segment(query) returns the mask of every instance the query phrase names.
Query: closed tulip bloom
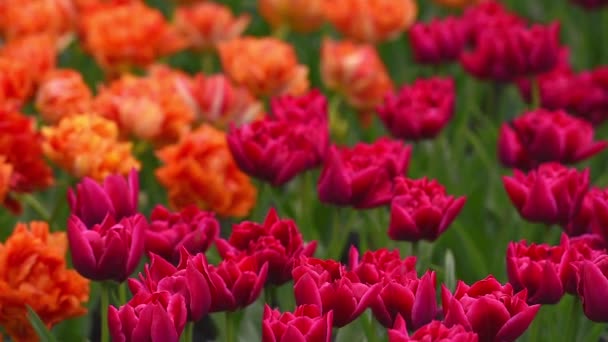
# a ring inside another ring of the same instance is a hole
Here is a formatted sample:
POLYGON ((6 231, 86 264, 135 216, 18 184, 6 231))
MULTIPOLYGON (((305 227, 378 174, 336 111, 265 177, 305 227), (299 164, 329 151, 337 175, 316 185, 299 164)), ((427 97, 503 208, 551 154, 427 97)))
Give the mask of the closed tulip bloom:
POLYGON ((467 41, 467 28, 459 18, 453 17, 447 17, 443 19, 434 19, 427 23, 421 22, 414 24, 408 33, 409 42, 412 49, 416 62, 426 64, 437 64, 458 61, 467 41))
POLYGON ((527 290, 529 304, 554 304, 559 302, 565 292, 560 275, 565 249, 561 246, 549 246, 545 244, 528 244, 525 240, 520 242, 510 242, 507 249, 506 261, 508 278, 515 291, 527 290))
POLYGON ((371 286, 361 283, 354 273, 346 270, 344 266, 333 260, 325 260, 302 257, 292 273, 294 281, 294 293, 297 305, 317 305, 324 314, 333 311, 335 327, 343 327, 356 319, 368 308, 378 295, 382 284, 376 284, 371 286))
POLYGON ((526 305, 527 295, 525 290, 514 294, 513 289, 510 284, 502 285, 491 275, 486 278, 477 282, 470 286, 460 280, 453 295, 443 284, 442 289, 442 298, 444 314, 444 324, 449 327, 456 325, 463 325, 467 331, 472 331, 478 334, 480 342, 488 342, 501 341, 510 342, 514 341, 525 332, 540 309, 540 305, 526 305))
POLYGON ((390 278, 394 273, 405 274, 417 278, 416 267, 417 256, 401 258, 398 248, 390 251, 384 247, 375 251, 367 250, 359 261, 359 251, 352 245, 349 251, 349 263, 348 268, 354 272, 360 279, 363 283, 374 284, 382 282, 384 278, 390 278))
POLYGON ((395 179, 394 195, 391 201, 391 213, 388 234, 393 240, 416 241, 423 240, 434 241, 446 230, 459 213, 466 202, 466 198, 447 195, 444 187, 435 180, 429 180, 425 178, 415 180, 399 177, 395 179))
POLYGON ((499 156, 504 166, 525 169, 529 169, 543 162, 558 162, 566 164, 573 163, 589 158, 605 149, 608 145, 608 141, 594 141, 594 129, 592 125, 584 120, 573 117, 560 110, 556 111, 550 111, 543 109, 525 113, 515 119, 511 123, 505 124, 501 127, 498 145, 499 156))
POLYGON ((157 341, 170 342, 178 342, 182 333, 187 319, 187 312, 184 298, 180 295, 171 295, 169 292, 163 291, 150 295, 142 293, 136 296, 126 304, 117 309, 113 306, 109 306, 108 319, 108 323, 110 334, 112 341, 121 342, 157 341))
POLYGON ((526 174, 518 170, 514 170, 514 177, 503 176, 503 183, 508 196, 523 218, 531 222, 536 222, 548 224, 567 224, 579 211, 585 194, 589 187, 589 170, 587 169, 581 172, 575 169, 570 169, 558 163, 546 163, 540 165, 538 169, 526 174))
POLYGON ((157 255, 151 253, 151 263, 145 265, 144 274, 139 273, 139 280, 132 278, 128 279, 128 284, 131 291, 134 295, 151 295, 157 292, 167 291, 172 295, 178 295, 183 296, 187 312, 188 321, 195 322, 199 320, 208 313, 211 303, 211 295, 207 281, 201 273, 192 268, 187 268, 187 263, 189 255, 185 250, 182 250, 182 259, 180 265, 176 267, 157 255))
POLYGON ((371 144, 359 143, 352 148, 332 146, 325 160, 317 186, 319 198, 322 202, 343 206, 351 206, 362 209, 386 205, 390 203, 393 192, 393 182, 394 178, 405 174, 408 166, 411 153, 411 147, 400 142, 382 138, 371 144))
POLYGON ((405 31, 412 25, 416 18, 418 12, 418 8, 416 2, 412 0, 336 0, 325 2, 325 11, 329 22, 342 34, 351 39, 368 43, 377 43, 395 38, 405 31))
POLYGON ((397 92, 388 94, 383 103, 377 109, 379 116, 392 136, 401 139, 415 141, 426 139, 431 139, 438 135, 453 115, 455 102, 455 89, 453 80, 448 78, 433 78, 429 79, 418 79, 411 85, 405 85, 397 92))
POLYGON ((595 322, 608 322, 608 303, 606 303, 608 296, 608 255, 603 255, 592 261, 587 260, 582 262, 578 267, 579 271, 578 294, 582 301, 584 313, 586 317, 595 322))
POLYGON ((309 257, 313 255, 317 246, 317 242, 304 243, 301 232, 292 219, 280 219, 275 209, 271 208, 262 224, 246 221, 233 225, 230 236, 228 240, 220 239, 216 241, 217 250, 224 260, 237 260, 244 255, 254 256, 260 264, 268 264, 268 272, 267 283, 274 285, 281 285, 290 280, 294 262, 302 256, 309 257))
POLYGON ((91 227, 97 224, 101 224, 107 216, 111 217, 116 221, 135 215, 138 211, 139 185, 139 180, 137 171, 133 169, 126 178, 121 175, 116 174, 106 177, 101 184, 86 176, 74 189, 68 189, 68 202, 72 214, 78 217, 87 227, 91 227))
POLYGON ((564 259, 561 265, 560 272, 560 276, 566 292, 573 295, 578 295, 578 285, 581 278, 580 276, 581 266, 584 261, 593 261, 606 254, 606 244, 602 238, 594 234, 587 234, 572 238, 568 238, 565 234, 563 234, 559 245, 564 249, 564 259))
POLYGON ((439 321, 433 321, 423 326, 417 330, 409 337, 405 320, 399 315, 396 320, 393 328, 388 330, 388 342, 403 342, 440 341, 463 342, 478 342, 478 335, 475 333, 466 331, 464 327, 460 325, 454 325, 449 328, 439 321))
POLYGON ((145 217, 139 213, 133 216, 122 218, 119 222, 109 215, 102 223, 88 227, 75 215, 70 216, 68 223, 67 233, 74 267, 81 275, 92 280, 113 280, 117 282, 123 282, 131 275, 139 263, 144 251, 145 232, 147 228, 147 223, 145 217))
POLYGON ((287 121, 278 121, 268 118, 240 127, 232 127, 228 133, 227 140, 234 159, 241 169, 250 175, 268 182, 274 186, 280 186, 291 180, 300 173, 319 166, 325 156, 329 143, 329 131, 327 127, 327 122, 304 124, 294 124, 287 121))
POLYGON ((183 35, 190 47, 199 50, 212 50, 216 49, 219 43, 237 38, 243 33, 249 24, 251 17, 247 14, 243 14, 237 17, 233 15, 228 7, 212 2, 200 2, 189 5, 176 7, 174 18, 175 26, 178 32, 183 35))
POLYGON ((208 264, 204 254, 200 253, 188 259, 188 269, 193 271, 200 272, 204 277, 209 285, 211 297, 210 313, 228 311, 232 312, 246 307, 255 301, 260 295, 266 281, 268 272, 268 264, 260 265, 255 257, 251 256, 246 256, 238 260, 223 260, 219 265, 215 266, 208 264))
POLYGON ((276 30, 288 28, 301 33, 308 33, 319 29, 324 23, 326 18, 324 4, 324 0, 258 0, 258 9, 261 16, 276 30))
POLYGON ((608 241, 608 231, 606 227, 608 227, 608 189, 603 189, 592 187, 585 195, 580 209, 573 219, 568 224, 563 226, 565 232, 570 236, 577 236, 590 233, 594 233, 608 241))
POLYGON ((333 312, 329 312, 323 315, 319 307, 314 305, 306 305, 298 306, 293 313, 289 312, 282 313, 278 310, 274 310, 265 304, 262 325, 262 342, 289 342, 293 341, 310 342, 328 342, 332 341, 333 312))
POLYGON ((382 289, 376 299, 372 302, 371 307, 375 318, 384 326, 388 328, 393 327, 398 316, 403 317, 411 329, 416 329, 430 322, 436 318, 437 313, 436 290, 436 276, 435 272, 429 271, 420 278, 413 274, 398 270, 392 274, 385 277, 382 282, 382 289))

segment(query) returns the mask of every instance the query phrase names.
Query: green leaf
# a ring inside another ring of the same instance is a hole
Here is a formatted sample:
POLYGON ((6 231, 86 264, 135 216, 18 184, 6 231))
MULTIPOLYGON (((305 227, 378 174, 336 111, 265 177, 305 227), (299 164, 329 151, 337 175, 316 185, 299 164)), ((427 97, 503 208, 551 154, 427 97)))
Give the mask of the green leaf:
POLYGON ((452 291, 455 289, 456 285, 455 259, 453 254, 451 250, 447 249, 445 254, 444 263, 444 270, 445 272, 444 281, 447 287, 452 291))
POLYGON ((42 342, 56 342, 56 339, 34 310, 30 306, 26 306, 28 313, 28 319, 42 342))

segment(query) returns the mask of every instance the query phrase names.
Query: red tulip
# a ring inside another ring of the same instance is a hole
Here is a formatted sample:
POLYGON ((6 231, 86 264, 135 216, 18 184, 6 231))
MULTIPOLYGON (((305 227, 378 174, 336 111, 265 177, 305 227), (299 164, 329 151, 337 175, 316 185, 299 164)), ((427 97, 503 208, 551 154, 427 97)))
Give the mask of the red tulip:
POLYGON ((589 234, 583 235, 573 238, 569 238, 563 233, 560 245, 565 251, 564 259, 561 265, 560 272, 560 276, 566 292, 570 294, 576 295, 580 276, 580 265, 585 261, 592 261, 601 256, 606 254, 605 243, 600 237, 594 234, 589 234))
POLYGON ((435 78, 427 79, 418 79, 410 86, 406 85, 397 92, 388 94, 383 104, 376 109, 384 124, 394 137, 402 139, 415 141, 434 138, 450 120, 454 112, 455 92, 453 79, 448 78, 435 78))
POLYGON ((330 342, 332 338, 333 313, 330 311, 322 316, 320 308, 314 305, 303 305, 296 308, 294 313, 288 312, 282 313, 277 310, 273 310, 267 305, 265 305, 262 326, 262 342, 290 342, 294 341, 305 342, 330 342))
POLYGON ((476 5, 469 7, 465 12, 462 18, 463 25, 465 25, 467 29, 467 39, 471 44, 476 44, 480 36, 485 30, 504 27, 524 26, 526 25, 526 21, 513 12, 509 12, 499 1, 483 1, 476 5))
POLYGON ((359 260, 359 252, 353 245, 349 252, 349 269, 353 271, 359 278, 364 283, 372 285, 383 281, 384 277, 391 277, 393 273, 404 274, 415 278, 417 277, 416 268, 416 256, 409 256, 403 259, 401 257, 398 249, 391 251, 385 248, 379 249, 375 251, 365 251, 361 260, 359 260))
POLYGON ((584 313, 586 317, 595 322, 608 322, 608 255, 602 255, 591 261, 585 260, 578 266, 579 272, 578 293, 582 301, 584 313))
POLYGON ((591 188, 586 194, 581 205, 580 209, 574 218, 566 225, 564 227, 565 232, 570 236, 576 236, 591 233, 597 234, 608 241, 608 189, 591 188))
POLYGON ((381 283, 371 286, 361 283, 355 273, 346 270, 344 266, 336 261, 302 257, 298 265, 293 269, 294 293, 297 305, 309 304, 318 306, 324 314, 333 311, 334 327, 343 327, 356 319, 366 310, 378 295, 381 288, 381 283))
POLYGON ((89 228, 75 215, 70 216, 67 229, 67 234, 74 268, 82 275, 87 278, 98 281, 107 280, 124 281, 131 275, 139 263, 144 250, 144 242, 147 225, 145 217, 140 214, 124 218, 115 223, 113 216, 107 216, 104 221, 89 228))
POLYGON ((550 224, 566 224, 576 215, 580 208, 585 194, 589 187, 589 169, 580 172, 575 169, 569 169, 559 163, 547 163, 539 166, 539 168, 526 174, 518 170, 514 170, 514 177, 503 177, 504 186, 511 201, 523 218, 529 221, 550 224))
POLYGON ((388 334, 388 338, 389 342, 405 342, 430 341, 471 342, 478 342, 478 334, 471 332, 467 332, 463 326, 459 325, 454 325, 449 328, 445 326, 442 322, 435 321, 423 326, 413 333, 411 337, 408 335, 406 323, 401 316, 398 316, 395 322, 393 329, 389 329, 388 334))
POLYGON ((302 235, 293 220, 279 218, 275 209, 271 207, 265 220, 262 224, 246 221, 232 226, 232 232, 228 241, 220 238, 216 243, 219 252, 223 259, 237 260, 244 255, 254 256, 259 264, 268 264, 268 275, 267 282, 276 285, 281 285, 290 280, 294 261, 301 256, 309 257, 313 255, 317 245, 316 241, 306 244, 303 241, 302 235))
POLYGON ((465 24, 459 19, 454 17, 447 17, 440 20, 434 19, 428 23, 424 23, 420 22, 413 25, 409 30, 408 34, 410 45, 413 51, 416 62, 427 64, 436 64, 457 61, 466 44, 467 33, 465 24))
POLYGON ((568 164, 584 160, 600 152, 608 146, 608 141, 593 141, 594 131, 593 126, 584 120, 573 117, 560 110, 554 112, 543 109, 525 113, 508 124, 502 126, 498 143, 500 160, 505 166, 523 169, 529 169, 541 163, 553 161, 568 164))
POLYGON ((108 215, 119 221, 123 218, 137 214, 139 190, 139 184, 138 175, 136 170, 132 170, 127 179, 120 175, 111 175, 106 178, 102 185, 90 178, 86 177, 77 185, 75 190, 71 189, 68 192, 68 201, 72 214, 78 217, 87 227, 91 227, 96 224, 101 224, 108 215))
POLYGON ((391 208, 390 223, 388 233, 391 239, 396 240, 414 241, 425 240, 434 241, 444 232, 459 213, 466 202, 466 197, 453 198, 453 196, 447 195, 443 186, 433 179, 429 181, 426 177, 418 180, 413 180, 398 176, 395 181, 395 187, 394 196, 391 202, 391 208))
POLYGON ((304 124, 312 122, 327 125, 328 115, 328 106, 326 97, 317 89, 313 89, 306 94, 299 96, 289 95, 277 96, 271 99, 270 105, 272 117, 278 120, 288 122, 294 124, 304 124))
POLYGON ((393 179, 398 176, 404 175, 407 170, 411 153, 411 147, 385 138, 382 138, 371 144, 359 143, 352 148, 332 146, 324 163, 318 183, 318 192, 321 202, 344 206, 351 205, 356 208, 371 208, 386 205, 391 201, 393 186, 393 179))
POLYGON ((223 261, 217 266, 209 265, 204 254, 201 253, 189 258, 187 269, 193 272, 200 272, 205 278, 209 286, 211 297, 210 313, 225 311, 234 311, 247 306, 254 302, 259 296, 266 280, 268 269, 268 264, 264 264, 260 267, 255 257, 246 256, 239 260, 227 260, 223 261))
POLYGON ((145 248, 147 252, 156 254, 175 265, 179 264, 180 258, 180 250, 183 246, 190 254, 204 253, 219 235, 219 224, 213 213, 203 211, 194 206, 190 206, 185 208, 179 212, 172 212, 161 205, 157 205, 153 210, 151 214, 149 227, 146 233, 146 237, 145 248))
POLYGON ((506 263, 509 282, 513 287, 515 291, 527 290, 529 304, 554 304, 560 301, 565 292, 560 273, 563 266, 565 249, 563 246, 549 246, 545 244, 529 244, 524 240, 518 243, 514 242, 509 243, 507 250, 506 263))
POLYGON ((279 186, 289 181, 303 171, 319 166, 325 156, 329 142, 327 124, 296 124, 286 121, 278 121, 268 118, 238 127, 231 127, 227 137, 228 145, 237 165, 245 172, 252 176, 268 182, 275 186, 279 186))
POLYGON ((137 295, 126 304, 117 309, 113 306, 109 306, 108 319, 109 331, 113 341, 118 342, 130 342, 151 341, 178 342, 186 322, 187 314, 184 298, 180 295, 171 295, 167 292, 163 291, 152 294, 153 295, 143 294, 137 295))
POLYGON ((145 265, 144 274, 139 274, 139 281, 133 278, 129 279, 129 287, 132 293, 136 295, 143 293, 151 295, 152 293, 166 291, 173 295, 178 294, 184 298, 188 316, 188 321, 196 322, 208 313, 211 303, 211 299, 210 290, 206 280, 201 273, 191 268, 187 268, 188 254, 185 249, 182 249, 182 261, 178 268, 177 268, 158 255, 151 254, 151 263, 145 265))
POLYGON ((442 299, 445 318, 443 323, 449 327, 456 325, 463 325, 467 331, 472 331, 478 334, 480 342, 487 342, 502 341, 507 342, 514 341, 525 332, 540 309, 540 305, 526 305, 527 295, 525 290, 513 295, 511 284, 502 285, 492 276, 488 277, 469 286, 460 280, 453 295, 446 287, 442 285, 442 299))

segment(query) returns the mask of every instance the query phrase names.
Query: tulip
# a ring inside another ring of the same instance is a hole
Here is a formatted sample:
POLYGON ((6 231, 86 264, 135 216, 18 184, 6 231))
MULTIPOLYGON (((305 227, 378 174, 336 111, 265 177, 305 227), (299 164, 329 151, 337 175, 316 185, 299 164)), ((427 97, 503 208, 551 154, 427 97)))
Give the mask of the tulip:
POLYGON ((171 342, 178 342, 186 322, 186 307, 184 299, 181 295, 171 295, 167 292, 163 291, 149 295, 145 294, 137 295, 128 303, 122 306, 118 309, 112 306, 109 307, 108 318, 108 323, 111 337, 113 341, 122 342, 156 341, 171 342))
POLYGON ((573 238, 569 238, 563 233, 560 245, 565 250, 564 259, 560 266, 560 276, 566 292, 570 294, 576 295, 580 276, 580 268, 583 261, 592 261, 601 256, 606 254, 606 245, 602 238, 594 234, 586 234, 573 238))
POLYGON ((146 232, 145 251, 156 254, 175 265, 179 263, 180 257, 180 250, 183 246, 191 254, 204 253, 218 237, 220 228, 218 222, 213 213, 203 211, 194 206, 189 206, 178 212, 172 212, 161 205, 157 205, 153 210, 150 216, 150 224, 146 232))
POLYGON ((115 221, 119 221, 124 218, 137 214, 139 190, 139 181, 137 172, 134 168, 126 179, 119 175, 111 175, 105 178, 102 185, 91 179, 86 177, 76 186, 76 190, 70 189, 68 193, 68 201, 72 214, 79 218, 87 227, 91 227, 97 224, 101 224, 107 216, 112 217, 115 221))
POLYGON ((561 246, 552 247, 545 244, 532 244, 528 245, 525 240, 518 243, 514 242, 509 243, 507 250, 506 263, 509 282, 513 287, 515 291, 527 290, 529 304, 554 304, 560 301, 565 292, 559 272, 563 265, 565 249, 561 246))
POLYGON ((208 283, 201 273, 191 268, 186 268, 189 255, 185 249, 182 249, 182 260, 180 264, 177 268, 162 258, 155 254, 151 254, 151 263, 145 265, 144 274, 139 273, 139 281, 131 277, 127 282, 132 293, 136 295, 143 293, 150 295, 156 292, 166 291, 172 295, 179 295, 184 298, 186 309, 188 313, 188 321, 195 322, 201 319, 204 315, 208 313, 211 303, 211 297, 208 283))
POLYGON ((526 305, 527 295, 525 290, 514 294, 510 284, 502 285, 491 275, 486 278, 469 286, 460 280, 453 295, 443 284, 442 289, 442 297, 444 316, 444 323, 448 328, 457 325, 463 325, 467 331, 472 331, 478 334, 480 342, 489 342, 500 341, 509 342, 514 341, 525 332, 540 309, 540 305, 526 305))
POLYGON ((89 228, 77 215, 71 215, 68 221, 67 232, 73 266, 81 275, 92 280, 113 280, 121 283, 130 276, 138 265, 144 250, 145 232, 147 228, 147 223, 145 217, 140 214, 123 218, 117 222, 109 215, 101 224, 96 224, 89 228))
POLYGON ((477 5, 471 7, 466 10, 462 18, 463 23, 467 29, 467 38, 468 42, 474 45, 478 40, 480 35, 489 29, 511 27, 525 27, 526 21, 517 15, 517 13, 508 11, 501 2, 495 1, 484 1, 477 5))
POLYGON ((376 109, 385 126, 395 138, 415 141, 433 138, 438 135, 451 118, 454 112, 455 92, 453 79, 432 78, 430 79, 419 79, 410 86, 404 86, 397 92, 388 94, 383 104, 376 109))
POLYGON ((606 0, 571 0, 571 2, 583 7, 588 10, 597 9, 608 5, 608 1, 606 0))
POLYGON ((525 169, 529 169, 541 163, 553 161, 568 164, 584 160, 600 152, 608 146, 608 141, 601 141, 597 142, 593 140, 594 130, 591 124, 581 119, 575 118, 560 110, 554 112, 541 109, 532 112, 528 112, 517 118, 509 124, 503 124, 501 130, 498 144, 499 156, 504 166, 525 169))
POLYGON ((478 342, 478 334, 471 332, 467 332, 463 326, 459 325, 454 325, 449 328, 445 326, 442 322, 434 321, 423 326, 413 333, 411 337, 408 334, 406 323, 404 319, 400 316, 397 316, 394 327, 388 330, 388 338, 389 342, 432 341, 443 341, 466 342, 478 342))
POLYGON ((266 181, 275 186, 280 186, 293 179, 297 174, 320 165, 326 153, 329 142, 329 132, 325 125, 305 124, 295 125, 286 121, 277 121, 269 119, 265 119, 250 124, 231 128, 227 137, 228 145, 237 165, 244 171, 252 176, 266 181))
POLYGON ((465 47, 467 35, 466 27, 459 18, 452 17, 447 17, 443 19, 435 19, 428 23, 417 23, 412 26, 408 33, 409 40, 416 62, 426 64, 436 64, 457 61, 465 47))
POLYGON ((209 265, 204 254, 200 253, 195 256, 189 258, 187 267, 190 272, 198 272, 202 274, 209 285, 211 298, 210 313, 226 311, 232 312, 245 307, 254 302, 259 296, 266 281, 268 270, 268 264, 264 264, 260 267, 255 257, 246 256, 237 261, 231 260, 222 261, 218 266, 209 265))
POLYGON ((265 305, 262 323, 262 342, 289 342, 293 341, 312 342, 330 342, 332 338, 333 313, 331 311, 323 315, 322 314, 319 307, 312 305, 306 305, 298 306, 293 313, 290 312, 282 313, 277 310, 273 310, 267 305, 265 305))
POLYGON ((559 163, 546 163, 540 165, 538 169, 525 174, 518 170, 514 170, 514 177, 503 177, 503 183, 506 191, 511 201, 523 218, 531 222, 536 222, 548 224, 566 224, 576 215, 580 208, 585 194, 589 187, 589 169, 580 172, 575 169, 569 169, 559 163))
POLYGON ((268 272, 267 283, 275 285, 281 285, 290 280, 294 261, 301 256, 309 257, 313 255, 317 246, 316 240, 306 245, 303 241, 302 235, 293 220, 279 218, 275 209, 271 208, 262 224, 246 221, 232 226, 232 232, 228 240, 218 239, 216 245, 219 253, 224 260, 237 260, 244 255, 254 256, 259 264, 268 264, 268 272))
POLYGON ((304 33, 312 32, 320 28, 325 21, 324 0, 258 0, 258 9, 261 16, 276 30, 280 30, 286 28, 290 28, 297 32, 304 33))
POLYGON ((401 257, 398 249, 390 251, 386 248, 382 248, 375 251, 365 251, 361 260, 359 260, 359 252, 353 245, 349 251, 349 269, 353 271, 360 279, 363 283, 370 284, 375 284, 380 282, 386 277, 391 277, 392 274, 396 273, 410 275, 416 278, 416 256, 409 256, 403 259, 401 257))
POLYGON ((578 293, 582 301, 584 313, 586 317, 595 322, 608 322, 608 305, 607 301, 608 295, 608 255, 602 255, 593 261, 585 260, 579 267, 579 274, 578 293))
POLYGON ((444 187, 435 180, 429 181, 426 177, 418 180, 413 180, 398 176, 395 180, 394 196, 391 202, 391 211, 388 235, 394 240, 402 240, 415 242, 421 240, 434 241, 444 232, 459 213, 466 202, 466 197, 455 198, 446 194, 444 187))
POLYGON ((294 267, 292 274, 294 281, 294 293, 297 305, 304 305, 308 304, 318 306, 325 315, 333 310, 334 326, 339 328, 348 324, 360 316, 371 304, 378 295, 381 289, 381 283, 370 286, 361 283, 354 273, 346 270, 344 266, 333 260, 324 260, 302 257, 298 266, 294 267))
POLYGON ((436 276, 435 272, 429 271, 419 279, 413 274, 395 274, 385 277, 382 283, 383 287, 375 301, 371 304, 372 311, 376 319, 384 326, 388 328, 393 327, 398 316, 403 317, 409 327, 416 329, 432 321, 437 316, 436 289, 436 276))
POLYGON ((608 233, 605 227, 608 227, 608 215, 606 214, 608 209, 608 189, 591 188, 585 195, 580 209, 576 215, 567 225, 563 226, 565 232, 570 236, 576 236, 591 233, 597 234, 606 240, 608 237, 608 233))
POLYGON ((382 138, 371 144, 359 143, 352 148, 332 146, 329 151, 319 178, 317 189, 321 202, 344 206, 350 205, 356 208, 371 208, 385 205, 390 203, 392 197, 393 179, 406 173, 411 153, 411 147, 385 138, 382 138))
POLYGON ((320 124, 325 124, 328 120, 328 106, 326 97, 316 88, 303 95, 299 96, 288 95, 278 96, 271 99, 270 106, 272 117, 280 121, 284 121, 294 124, 302 124, 312 122, 316 122, 320 124))

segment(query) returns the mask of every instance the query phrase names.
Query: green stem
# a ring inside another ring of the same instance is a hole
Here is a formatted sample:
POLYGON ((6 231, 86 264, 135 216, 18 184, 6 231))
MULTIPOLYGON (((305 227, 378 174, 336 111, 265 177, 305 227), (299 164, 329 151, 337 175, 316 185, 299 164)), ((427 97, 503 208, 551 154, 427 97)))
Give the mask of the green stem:
POLYGON ((419 257, 419 242, 417 241, 413 241, 411 247, 412 247, 411 252, 412 255, 418 257, 419 257))
POLYGON ((267 285, 264 290, 264 298, 266 303, 272 308, 280 307, 279 306, 277 292, 277 287, 273 285, 267 285))
POLYGON ((361 318, 361 324, 362 322, 364 332, 367 338, 367 342, 376 342, 378 341, 378 337, 373 316, 370 311, 370 313, 364 314, 361 318))
POLYGON ((531 96, 531 104, 530 106, 532 110, 540 108, 541 104, 541 98, 540 87, 539 82, 537 77, 533 76, 530 78, 531 96))
POLYGON ((273 37, 281 40, 285 40, 288 38, 290 31, 290 29, 288 25, 282 25, 278 27, 272 32, 273 37))
POLYGON ((100 309, 101 315, 101 342, 109 342, 110 340, 109 334, 108 317, 109 297, 109 293, 110 289, 109 284, 105 283, 101 283, 101 305, 100 309))
POLYGON ((225 313, 225 334, 226 342, 235 342, 236 330, 235 332, 236 327, 235 316, 233 312, 227 311, 225 313))
POLYGON ((181 339, 179 339, 185 342, 191 342, 193 341, 194 333, 194 322, 188 322, 186 325, 184 332, 181 339))
POLYGON ((17 199, 25 203, 36 212, 41 219, 47 222, 50 222, 51 216, 49 212, 42 204, 38 199, 31 194, 21 194, 17 195, 17 199))
POLYGON ((118 287, 118 293, 119 297, 118 298, 120 302, 120 305, 122 305, 126 304, 127 300, 127 287, 126 282, 122 282, 118 287))
POLYGON ((327 253, 331 258, 337 260, 341 258, 342 254, 343 245, 350 228, 343 224, 342 220, 343 218, 344 208, 337 208, 333 213, 334 217, 331 237, 327 253))
POLYGON ((201 53, 201 69, 204 74, 209 75, 213 73, 214 71, 214 62, 213 58, 214 58, 213 54, 210 52, 206 51, 201 53))

